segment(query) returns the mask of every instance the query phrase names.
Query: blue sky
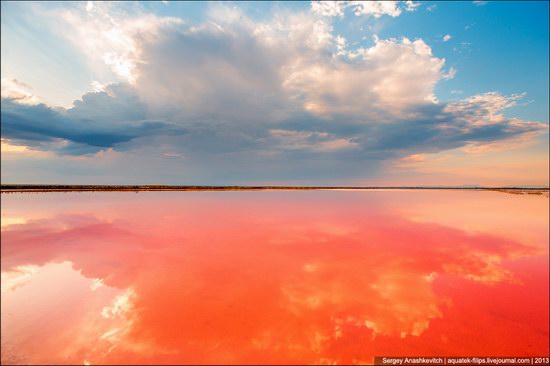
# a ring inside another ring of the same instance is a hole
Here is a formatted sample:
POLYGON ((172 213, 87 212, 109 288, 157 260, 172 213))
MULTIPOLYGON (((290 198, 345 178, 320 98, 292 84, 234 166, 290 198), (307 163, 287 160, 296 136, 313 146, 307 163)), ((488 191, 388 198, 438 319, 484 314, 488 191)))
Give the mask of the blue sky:
POLYGON ((3 182, 133 183, 254 184, 262 183, 307 184, 498 184, 548 185, 548 159, 549 39, 548 1, 473 2, 372 2, 238 2, 216 3, 190 2, 62 2, 58 3, 2 2, 2 168, 3 182))

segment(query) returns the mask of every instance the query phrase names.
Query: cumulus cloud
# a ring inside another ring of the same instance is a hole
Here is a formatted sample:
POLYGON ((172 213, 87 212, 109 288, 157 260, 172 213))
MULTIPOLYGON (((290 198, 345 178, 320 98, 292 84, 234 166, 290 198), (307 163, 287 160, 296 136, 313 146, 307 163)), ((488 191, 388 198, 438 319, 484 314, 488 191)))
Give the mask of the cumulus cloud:
MULTIPOLYGON (((288 56, 285 52, 277 52, 278 40, 252 34, 264 30, 251 28, 245 24, 229 23, 229 20, 218 19, 213 23, 207 23, 202 28, 186 27, 175 29, 165 29, 154 42, 142 42, 143 62, 139 67, 139 86, 137 90, 141 97, 157 109, 168 110, 183 114, 188 118, 193 117, 255 119, 268 117, 283 110, 286 98, 281 89, 281 76, 280 69, 288 56)), ((321 38, 323 30, 313 23, 308 31, 321 38)), ((320 38, 311 42, 324 42, 320 38)))
POLYGON ((356 16, 365 15, 371 15, 376 18, 386 15, 393 17, 399 16, 401 13, 401 9, 396 5, 399 4, 395 1, 358 1, 351 4, 354 6, 354 13, 356 16))
POLYGON ((392 17, 397 17, 404 11, 415 11, 420 4, 421 3, 409 0, 407 1, 311 1, 311 8, 312 12, 319 15, 332 17, 345 15, 345 10, 350 8, 355 16, 371 16, 375 18, 379 18, 385 15, 392 17))
POLYGON ((433 89, 435 84, 443 75, 444 60, 433 57, 430 47, 422 40, 412 41, 404 37, 403 39, 376 40, 375 45, 369 48, 361 48, 347 52, 346 57, 318 61, 304 60, 308 63, 294 63, 285 81, 285 86, 302 99, 304 109, 318 115, 349 114, 373 121, 402 116, 413 107, 434 101, 433 89))
POLYGON ((69 39, 77 48, 84 52, 92 63, 106 63, 120 79, 131 83, 135 82, 135 69, 140 58, 137 42, 140 38, 153 35, 158 28, 164 25, 181 23, 181 19, 142 14, 134 18, 116 8, 115 4, 104 2, 96 2, 88 1, 84 7, 85 11, 76 11, 72 9, 67 9, 60 12, 51 12, 50 16, 63 20, 61 24, 56 23, 58 32, 69 39), (67 32, 67 26, 71 31, 67 32))
POLYGON ((346 5, 346 1, 311 1, 311 9, 314 13, 319 14, 325 16, 340 16, 344 15, 344 10, 346 5))

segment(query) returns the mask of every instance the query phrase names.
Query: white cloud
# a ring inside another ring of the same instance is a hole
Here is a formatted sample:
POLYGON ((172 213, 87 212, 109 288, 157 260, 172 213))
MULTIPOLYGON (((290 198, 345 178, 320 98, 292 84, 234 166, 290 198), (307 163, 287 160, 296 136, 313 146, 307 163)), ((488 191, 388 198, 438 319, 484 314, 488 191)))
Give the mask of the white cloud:
POLYGON ((364 15, 371 15, 376 18, 386 15, 393 17, 397 17, 401 14, 401 10, 398 6, 399 1, 351 1, 350 3, 353 7, 354 14, 357 16, 364 15))
POLYGON ((109 66, 114 73, 121 79, 132 83, 136 81, 135 69, 140 59, 139 51, 136 44, 138 38, 146 38, 154 35, 159 28, 164 25, 181 23, 180 19, 141 14, 135 18, 122 12, 114 11, 116 4, 101 2, 89 2, 85 5, 85 11, 64 10, 59 13, 51 13, 51 15, 62 20, 62 24, 57 24, 58 32, 69 39, 74 45, 84 53, 92 64, 101 62, 109 66))
POLYGON ((105 91, 107 85, 101 83, 95 80, 93 80, 91 84, 92 86, 92 90, 95 92, 100 92, 105 91))
POLYGON ((457 70, 453 67, 451 67, 448 72, 444 73, 443 76, 443 80, 449 80, 454 78, 457 72, 457 70))
POLYGON ((342 114, 360 115, 371 121, 384 119, 384 116, 402 116, 413 106, 434 102, 433 88, 436 82, 444 76, 442 69, 444 61, 433 56, 430 47, 421 40, 410 41, 407 37, 401 40, 377 40, 373 47, 348 52, 348 58, 338 58, 328 61, 294 65, 285 81, 285 86, 304 101, 303 105, 306 110, 319 115, 342 114))
POLYGON ((1 98, 9 98, 23 104, 36 104, 40 102, 40 99, 32 93, 30 86, 16 79, 7 78, 1 77, 1 98))
POLYGON ((476 0, 472 2, 474 5, 478 6, 482 6, 487 4, 488 2, 489 1, 481 0, 476 0))
POLYGON ((311 1, 311 8, 312 12, 318 15, 332 17, 345 15, 345 10, 349 8, 357 16, 371 16, 375 18, 379 18, 385 15, 393 17, 397 17, 404 11, 415 11, 420 4, 419 2, 409 0, 405 1, 311 1))
POLYGON ((442 40, 444 41, 442 42, 446 42, 448 41, 453 37, 449 34, 445 34, 447 35, 443 36, 442 40))
POLYGON ((405 2, 406 6, 406 10, 409 11, 415 11, 417 7, 419 7, 421 4, 417 1, 408 0, 405 2))
POLYGON ((347 46, 347 42, 345 38, 339 35, 339 36, 336 37, 335 40, 337 47, 338 53, 339 55, 344 54, 347 46))
MULTIPOLYGON (((518 101, 525 97, 526 93, 514 94, 509 96, 503 95, 497 92, 488 92, 486 93, 472 96, 461 101, 451 103, 446 106, 446 111, 460 116, 471 125, 485 125, 501 123, 507 119, 500 113, 503 110, 516 106, 518 101)), ((527 122, 516 120, 512 120, 511 129, 517 122, 523 125, 527 125, 540 126, 542 130, 546 129, 543 124, 536 122, 527 122)))
POLYGON ((344 15, 345 1, 311 1, 311 10, 315 13, 324 16, 340 16, 344 15))

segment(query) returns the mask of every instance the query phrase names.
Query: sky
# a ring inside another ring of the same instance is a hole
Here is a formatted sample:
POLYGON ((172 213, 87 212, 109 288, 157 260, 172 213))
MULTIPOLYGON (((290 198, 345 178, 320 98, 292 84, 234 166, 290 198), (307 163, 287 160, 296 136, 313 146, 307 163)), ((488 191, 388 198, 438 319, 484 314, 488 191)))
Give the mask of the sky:
POLYGON ((418 185, 549 186, 549 1, 471 1, 448 2, 424 1, 248 2, 2 2, 1 7, 1 183, 70 184, 339 185, 418 185))

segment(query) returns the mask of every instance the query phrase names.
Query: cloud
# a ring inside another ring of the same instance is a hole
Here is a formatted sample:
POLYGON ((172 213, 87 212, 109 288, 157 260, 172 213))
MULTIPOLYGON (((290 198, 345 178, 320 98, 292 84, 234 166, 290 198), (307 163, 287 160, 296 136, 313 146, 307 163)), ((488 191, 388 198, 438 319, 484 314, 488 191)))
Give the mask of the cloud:
POLYGON ((286 88, 303 100, 304 109, 318 115, 328 115, 343 114, 362 117, 367 120, 373 121, 404 116, 411 108, 434 101, 433 89, 436 82, 442 77, 444 60, 433 57, 429 46, 422 40, 412 41, 404 37, 403 39, 376 40, 375 45, 367 49, 361 48, 347 52, 346 57, 334 58, 320 62, 295 63, 285 81, 286 88))
POLYGON ((421 4, 421 3, 417 1, 416 1, 409 0, 405 1, 405 3, 406 7, 404 8, 408 11, 415 11, 421 4))
POLYGON ((62 23, 54 23, 56 29, 60 35, 69 39, 73 45, 85 53, 92 64, 103 63, 109 66, 114 73, 122 80, 132 83, 135 81, 135 69, 140 57, 136 43, 139 38, 152 35, 161 25, 176 24, 182 23, 180 19, 168 17, 159 17, 140 13, 136 18, 126 12, 116 8, 116 4, 88 1, 84 7, 83 3, 80 10, 68 9, 60 11, 47 11, 55 19, 61 18, 62 23), (65 31, 68 26, 72 30, 69 32, 65 31))
POLYGON ((412 154, 410 155, 405 157, 401 159, 401 161, 406 162, 418 162, 423 161, 426 159, 426 155, 424 154, 412 154))
POLYGON ((295 131, 276 129, 272 129, 268 131, 272 137, 281 142, 276 148, 287 150, 310 150, 316 152, 328 152, 358 148, 357 144, 349 139, 339 138, 335 138, 335 136, 325 132, 311 132, 295 131))
POLYGON ((343 1, 311 1, 311 9, 314 13, 319 14, 323 16, 341 16, 344 14, 344 10, 347 4, 343 1))
MULTIPOLYGON (((130 74, 118 73, 122 80, 111 84, 93 83, 94 92, 87 93, 69 109, 53 108, 13 93, 2 93, 2 138, 12 145, 76 156, 96 154, 101 151, 125 152, 124 158, 153 163, 161 170, 178 172, 184 160, 187 173, 193 171, 198 179, 226 179, 261 176, 267 179, 320 179, 324 174, 350 177, 375 173, 382 162, 416 154, 430 153, 476 144, 489 144, 508 139, 536 135, 548 130, 547 125, 503 116, 502 110, 513 106, 522 95, 505 96, 495 92, 477 95, 455 102, 439 102, 434 91, 437 84, 454 77, 456 69, 445 67, 445 59, 436 56, 425 40, 404 38, 376 39, 371 47, 351 47, 344 37, 334 34, 331 18, 311 12, 278 12, 265 21, 252 20, 237 9, 218 4, 212 6, 205 21, 199 25, 137 12, 125 17, 105 3, 94 3, 92 7, 66 10, 59 19, 69 29, 64 34, 87 55, 99 61, 107 54, 117 55, 130 74), (266 163, 275 168, 265 173, 266 163)), ((364 8, 373 2, 344 5, 364 8)), ((340 3, 329 3, 336 10, 340 3)))
POLYGON ((404 11, 415 11, 418 6, 420 6, 420 3, 409 0, 407 1, 311 1, 311 9, 313 13, 323 16, 334 17, 338 16, 339 17, 344 16, 346 9, 351 9, 355 16, 371 16, 375 18, 379 18, 385 15, 392 17, 397 17, 404 11))
POLYGON ((148 119, 143 106, 128 91, 123 84, 109 86, 108 90, 111 95, 106 92, 89 93, 83 96, 81 100, 75 101, 74 106, 66 110, 62 108, 50 108, 44 104, 28 105, 17 103, 17 99, 3 98, 1 114, 2 122, 1 128, 2 138, 14 143, 34 147, 35 149, 52 150, 62 154, 76 155, 93 153, 113 147, 121 148, 120 144, 142 136, 152 136, 156 134, 166 134, 183 133, 182 129, 164 122, 148 119))
MULTIPOLYGON (((470 124, 482 125, 499 123, 507 120, 503 115, 498 112, 514 106, 525 96, 525 93, 508 96, 503 95, 497 92, 487 92, 487 93, 476 95, 465 99, 461 101, 448 104, 446 111, 463 118, 466 118, 470 124)), ((531 123, 525 122, 524 125, 534 125, 531 123)))
POLYGON ((443 36, 442 40, 445 42, 449 41, 452 37, 451 36, 450 34, 445 34, 447 35, 443 36))
POLYGON ((445 74, 444 72, 442 79, 445 80, 449 80, 454 78, 457 72, 457 70, 453 67, 451 67, 445 74))
POLYGON ((2 77, 1 80, 1 98, 9 98, 15 100, 20 103, 25 104, 35 104, 39 102, 39 98, 32 93, 30 86, 16 79, 11 79, 2 77))
MULTIPOLYGON (((231 16, 231 9, 222 9, 223 14, 215 14, 213 22, 207 23, 200 27, 164 28, 154 41, 140 44, 143 55, 138 70, 138 84, 137 91, 141 97, 157 110, 171 110, 188 118, 210 118, 223 119, 258 120, 258 117, 272 119, 289 108, 288 98, 282 91, 281 69, 290 56, 290 52, 280 48, 282 44, 278 30, 271 26, 262 27, 226 19, 231 16)), ((302 25, 298 23, 291 33, 297 39, 286 47, 298 46, 296 42, 305 42, 298 47, 318 48, 331 41, 327 25, 320 21, 307 24, 302 28, 297 28, 302 25)))
POLYGON ((481 0, 476 0, 471 2, 476 6, 483 6, 487 4, 488 2, 489 1, 481 0))
POLYGON ((438 5, 434 4, 429 6, 425 9, 430 12, 436 11, 434 10, 438 7, 436 6, 438 5))
POLYGON ((399 4, 395 1, 357 1, 359 2, 353 3, 354 7, 353 11, 356 16, 365 15, 371 15, 376 18, 386 15, 393 17, 399 16, 401 13, 401 9, 396 5, 399 4))

